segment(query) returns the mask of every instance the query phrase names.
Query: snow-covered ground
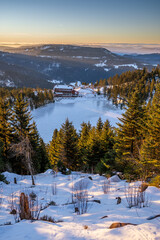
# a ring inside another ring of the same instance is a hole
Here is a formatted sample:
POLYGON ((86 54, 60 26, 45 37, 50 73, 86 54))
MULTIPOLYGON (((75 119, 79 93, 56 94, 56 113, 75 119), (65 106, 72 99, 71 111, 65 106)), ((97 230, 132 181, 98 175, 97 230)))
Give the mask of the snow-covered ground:
POLYGON ((97 67, 103 67, 108 66, 106 64, 107 60, 103 61, 101 61, 101 62, 94 65, 97 67))
POLYGON ((110 189, 108 193, 104 194, 102 187, 106 178, 98 175, 86 174, 75 172, 67 176, 59 173, 55 176, 50 169, 46 171, 46 172, 35 176, 35 187, 31 186, 31 177, 18 175, 6 172, 4 174, 11 183, 7 185, 1 182, 1 196, 3 200, 0 211, 0 239, 5 240, 18 240, 27 239, 42 240, 46 239, 63 240, 70 240, 74 239, 81 240, 143 240, 160 240, 160 218, 156 218, 152 220, 147 220, 148 217, 155 215, 160 214, 160 190, 154 187, 148 187, 146 191, 146 198, 148 202, 148 207, 140 208, 128 208, 125 192, 128 182, 119 180, 116 176, 111 177, 109 185, 110 189), (53 218, 58 223, 54 223, 40 220, 36 221, 23 220, 18 223, 16 223, 13 215, 9 214, 12 204, 15 208, 15 200, 22 191, 28 194, 33 192, 37 195, 39 204, 46 208, 40 212, 40 217, 46 215, 53 218), (84 182, 88 192, 88 205, 86 213, 79 215, 75 212, 75 207, 72 203, 72 189, 80 183, 84 182), (129 225, 119 228, 113 229, 109 229, 110 225, 115 222, 137 224, 135 225, 129 225), (121 197, 121 203, 117 205, 117 201, 116 197, 121 197), (56 194, 53 196, 53 186, 56 186, 56 194), (48 205, 51 201, 55 201, 55 205, 48 205), (17 184, 14 184, 14 177, 17 177, 17 184), (100 203, 92 201, 99 199, 100 203), (8 222, 12 225, 2 225, 8 222), (92 181, 87 177, 92 176, 92 181))
POLYGON ((15 86, 14 82, 8 79, 4 80, 0 80, 0 85, 8 87, 15 87, 15 86))
POLYGON ((52 79, 54 80, 49 80, 47 81, 54 84, 58 84, 62 83, 62 80, 58 80, 52 79))
POLYGON ((105 68, 103 69, 107 72, 111 70, 111 68, 105 68))
POLYGON ((138 69, 138 67, 136 63, 132 64, 125 64, 119 65, 115 65, 113 66, 117 69, 120 67, 127 67, 125 66, 136 68, 134 69, 138 69))
POLYGON ((70 98, 62 99, 55 102, 39 108, 32 111, 33 120, 36 122, 38 130, 41 136, 47 144, 52 138, 53 132, 55 128, 60 129, 61 125, 65 122, 66 118, 73 122, 74 125, 77 130, 80 130, 80 126, 84 120, 84 122, 90 121, 91 125, 96 125, 98 119, 100 116, 104 122, 107 118, 112 126, 116 126, 116 124, 119 120, 117 119, 120 118, 123 111, 116 107, 111 104, 113 103, 102 96, 95 96, 95 93, 90 89, 85 89, 79 88, 78 91, 84 97, 70 98))

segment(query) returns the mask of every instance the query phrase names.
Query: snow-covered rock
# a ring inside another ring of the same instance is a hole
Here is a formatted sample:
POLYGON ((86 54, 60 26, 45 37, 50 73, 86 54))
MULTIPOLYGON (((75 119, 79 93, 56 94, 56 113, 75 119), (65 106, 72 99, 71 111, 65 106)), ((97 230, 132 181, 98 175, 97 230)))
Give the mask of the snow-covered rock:
POLYGON ((74 183, 70 183, 69 187, 74 189, 77 190, 79 189, 84 190, 92 187, 93 184, 92 179, 91 181, 88 177, 84 177, 86 178, 78 179, 79 180, 72 182, 74 183))
POLYGON ((110 182, 120 182, 122 180, 116 175, 113 176, 108 179, 110 182))

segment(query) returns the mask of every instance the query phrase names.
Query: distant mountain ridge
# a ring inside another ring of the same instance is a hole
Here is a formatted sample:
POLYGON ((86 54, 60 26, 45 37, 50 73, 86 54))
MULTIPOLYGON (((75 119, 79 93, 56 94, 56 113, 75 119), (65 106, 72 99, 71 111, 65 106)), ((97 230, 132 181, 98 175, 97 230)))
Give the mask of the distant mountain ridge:
POLYGON ((0 47, 0 86, 33 87, 52 88, 56 82, 67 83, 80 81, 83 82, 94 82, 101 79, 108 78, 115 75, 129 70, 140 69, 146 66, 150 71, 155 64, 160 64, 160 54, 136 55, 138 56, 126 55, 122 56, 115 54, 104 48, 88 47, 69 45, 54 45, 50 44, 48 45, 25 46, 17 48, 0 47))

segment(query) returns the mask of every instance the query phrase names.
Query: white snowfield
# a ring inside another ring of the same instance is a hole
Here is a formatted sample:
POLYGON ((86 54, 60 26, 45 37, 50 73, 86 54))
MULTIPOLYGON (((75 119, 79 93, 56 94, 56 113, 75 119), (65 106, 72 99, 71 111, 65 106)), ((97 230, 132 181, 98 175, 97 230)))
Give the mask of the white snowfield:
POLYGON ((52 80, 48 80, 48 82, 52 83, 59 84, 63 81, 62 80, 58 80, 54 79, 52 80))
POLYGON ((103 69, 107 72, 111 70, 111 68, 105 68, 103 69))
POLYGON ((107 60, 103 61, 105 62, 101 61, 101 62, 94 65, 97 67, 103 67, 108 66, 106 64, 107 60))
POLYGON ((72 82, 68 85, 71 85, 75 87, 78 86, 78 87, 82 86, 81 81, 76 81, 78 82, 72 82))
POLYGON ((4 174, 9 182, 11 183, 7 185, 1 182, 1 194, 2 202, 0 212, 0 240, 21 240, 25 239, 36 240, 74 240, 139 240, 160 240, 160 218, 156 218, 152 220, 147 220, 148 217, 155 215, 160 214, 160 190, 154 187, 149 187, 146 191, 146 197, 148 200, 148 207, 140 208, 128 208, 125 193, 125 189, 127 185, 126 181, 122 181, 116 176, 111 177, 108 181, 110 188, 108 193, 104 194, 102 187, 106 178, 102 176, 90 174, 85 174, 77 172, 72 172, 72 174, 67 176, 59 173, 55 176, 50 169, 46 171, 46 172, 35 176, 36 187, 31 186, 31 176, 23 176, 6 172, 4 174), (38 203, 42 205, 43 209, 46 205, 46 208, 40 212, 40 217, 46 215, 53 218, 57 223, 50 222, 39 220, 33 221, 27 220, 23 220, 18 223, 15 223, 14 216, 10 214, 12 198, 15 205, 15 200, 19 195, 22 192, 29 194, 33 191, 38 197, 38 203), (74 204, 72 204, 73 190, 79 182, 80 186, 83 181, 85 184, 85 190, 88 189, 88 203, 87 212, 81 215, 77 215, 74 204), (138 224, 136 225, 129 225, 122 227, 113 229, 109 229, 110 225, 115 222, 138 224), (117 205, 117 201, 116 197, 121 197, 121 203, 117 205), (56 194, 53 196, 53 186, 56 186, 56 194), (48 206, 51 201, 54 201, 56 205, 48 206), (15 176, 17 180, 17 184, 13 184, 15 176), (11 225, 3 225, 8 222, 11 222, 11 225), (100 203, 92 201, 94 200, 100 200, 100 203), (87 177, 91 176, 92 180, 87 177))
POLYGON ((94 57, 80 56, 72 56, 72 58, 83 59, 99 59, 99 57, 94 57))
POLYGON ((81 96, 90 98, 91 97, 95 97, 95 93, 94 90, 90 89, 91 88, 86 88, 84 89, 80 87, 75 89, 77 92, 78 90, 79 96, 81 96))
POLYGON ((0 70, 0 76, 4 76, 5 74, 6 73, 0 70))
POLYGON ((4 80, 0 80, 0 84, 5 85, 7 87, 15 87, 15 86, 14 82, 8 79, 4 80))
POLYGON ((132 64, 126 64, 118 65, 114 65, 115 69, 118 69, 120 67, 127 67, 125 66, 136 68, 134 69, 139 69, 136 63, 132 64))
POLYGON ((54 89, 58 88, 61 89, 65 89, 72 90, 74 88, 72 86, 66 85, 56 85, 55 84, 54 89))

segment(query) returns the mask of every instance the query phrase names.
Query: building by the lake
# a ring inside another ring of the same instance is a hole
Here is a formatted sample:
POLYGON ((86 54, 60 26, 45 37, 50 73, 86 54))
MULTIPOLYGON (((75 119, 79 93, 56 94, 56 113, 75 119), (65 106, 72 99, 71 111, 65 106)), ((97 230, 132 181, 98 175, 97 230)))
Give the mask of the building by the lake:
POLYGON ((69 85, 55 85, 54 90, 54 96, 57 97, 76 97, 78 96, 78 92, 74 90, 74 87, 69 85))

